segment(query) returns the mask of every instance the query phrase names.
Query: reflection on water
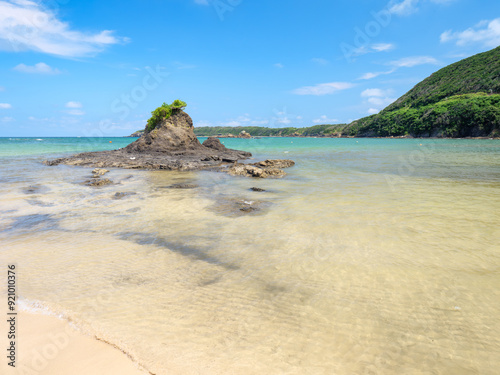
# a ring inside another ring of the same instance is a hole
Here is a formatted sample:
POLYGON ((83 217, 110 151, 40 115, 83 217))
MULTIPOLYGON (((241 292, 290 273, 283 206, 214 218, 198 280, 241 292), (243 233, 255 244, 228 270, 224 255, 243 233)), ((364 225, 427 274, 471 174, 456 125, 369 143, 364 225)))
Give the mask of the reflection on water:
POLYGON ((37 158, 29 161, 12 158, 3 163, 0 184, 2 263, 18 263, 20 296, 28 303, 38 302, 78 324, 84 330, 120 347, 155 374, 496 374, 500 363, 500 255, 498 246, 500 215, 499 143, 487 141, 357 140, 314 140, 264 139, 255 141, 225 140, 229 147, 247 149, 263 156, 292 158, 298 163, 283 180, 261 180, 238 178, 210 172, 175 173, 113 170, 106 176, 119 184, 95 189, 81 184, 91 172, 87 168, 43 167, 37 158), (191 189, 165 189, 175 184, 191 184, 191 189), (258 211, 240 211, 246 205, 257 205, 258 211), (250 191, 253 186, 264 188, 265 192, 250 191))

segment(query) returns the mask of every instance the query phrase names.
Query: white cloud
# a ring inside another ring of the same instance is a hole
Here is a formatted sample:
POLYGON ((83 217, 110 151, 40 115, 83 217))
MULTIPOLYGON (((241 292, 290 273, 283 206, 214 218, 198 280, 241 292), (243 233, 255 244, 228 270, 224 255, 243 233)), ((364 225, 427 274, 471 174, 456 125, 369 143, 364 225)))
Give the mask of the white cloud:
POLYGON ((2 122, 11 122, 15 120, 13 117, 2 117, 0 120, 2 122))
POLYGON ((390 43, 381 43, 377 44, 372 44, 371 47, 374 51, 381 52, 387 51, 391 50, 395 48, 395 45, 390 43))
POLYGON ((56 14, 52 11, 43 7, 42 3, 25 0, 0 1, 0 49, 13 52, 26 51, 33 51, 66 57, 75 57, 93 55, 103 50, 110 45, 127 42, 128 38, 117 37, 113 35, 113 31, 105 30, 96 33, 92 33, 73 30, 69 24, 58 19, 56 14))
POLYGON ((315 119, 314 118, 313 123, 318 124, 327 124, 337 122, 339 121, 336 119, 331 119, 329 118, 325 115, 322 116, 319 117, 321 118, 315 119))
POLYGON ((369 109, 369 113, 378 113, 379 110, 385 107, 395 101, 395 99, 389 96, 393 94, 393 91, 389 89, 390 90, 385 90, 377 88, 373 88, 371 89, 366 89, 361 93, 361 97, 366 98, 368 103, 373 107, 369 109))
MULTIPOLYGON (((395 14, 399 16, 406 16, 414 13, 418 11, 417 5, 423 1, 421 0, 405 0, 401 1, 395 0, 391 0, 388 5, 388 9, 390 13, 395 14)), ((429 0, 433 3, 440 4, 447 4, 452 2, 455 0, 429 0)))
POLYGON ((402 58, 402 59, 390 62, 390 66, 391 65, 397 68, 404 67, 412 67, 425 64, 431 64, 438 65, 439 63, 435 58, 428 56, 413 56, 415 57, 410 57, 402 58))
POLYGON ((274 119, 274 122, 278 124, 281 124, 288 125, 292 122, 286 115, 285 117, 279 118, 274 119))
POLYGON ((361 76, 359 79, 363 80, 367 80, 375 78, 380 75, 384 73, 381 72, 368 72, 361 76))
POLYGON ((284 68, 284 65, 280 63, 276 63, 275 62, 274 67, 281 69, 284 68))
POLYGON ((0 103, 0 109, 8 109, 12 108, 11 104, 7 103, 0 103))
POLYGON ((411 14, 417 11, 417 5, 419 1, 420 0, 402 0, 404 1, 397 3, 399 2, 391 1, 389 4, 389 9, 388 7, 389 12, 398 15, 402 16, 411 14))
POLYGON ((333 82, 329 83, 318 84, 314 86, 307 86, 295 89, 291 93, 298 95, 316 95, 316 96, 332 94, 338 91, 345 90, 353 87, 354 85, 352 83, 344 82, 333 82))
POLYGON ((77 109, 71 109, 73 110, 69 110, 65 113, 76 116, 81 116, 85 115, 85 112, 81 110, 77 109))
POLYGON ((370 114, 370 115, 379 113, 380 111, 379 109, 371 108, 369 109, 368 109, 367 113, 370 114))
POLYGON ((71 102, 67 102, 65 106, 67 108, 81 108, 83 107, 81 103, 80 102, 70 101, 71 102))
POLYGON ((183 63, 178 61, 174 61, 173 64, 177 69, 181 70, 188 69, 192 69, 196 68, 196 65, 183 63))
POLYGON ((239 126, 244 126, 248 124, 251 120, 250 116, 249 114, 245 114, 241 116, 239 116, 235 119, 232 119, 222 124, 225 126, 230 126, 234 127, 239 126))
POLYGON ((377 97, 370 97, 367 102, 375 106, 383 108, 384 107, 394 102, 395 100, 394 98, 384 97, 385 98, 377 97))
POLYGON ((363 55, 370 53, 374 53, 385 52, 389 51, 395 48, 395 45, 391 43, 379 43, 375 44, 369 44, 352 50, 351 55, 351 56, 355 57, 363 55))
POLYGON ((209 121, 205 120, 201 120, 196 123, 196 127, 210 127, 214 125, 209 121))
POLYGON ((405 67, 409 68, 412 67, 425 64, 430 64, 439 65, 439 61, 432 57, 428 56, 417 56, 413 57, 409 57, 403 58, 399 60, 392 61, 388 64, 394 67, 388 71, 382 72, 369 72, 364 74, 357 79, 361 80, 369 80, 378 77, 378 76, 391 74, 400 68, 405 67))
POLYGON ((255 120, 251 121, 251 124, 254 125, 258 126, 267 125, 269 122, 269 120, 255 120))
POLYGON ((311 62, 315 63, 319 65, 328 65, 329 63, 329 61, 323 58, 313 58, 312 57, 311 62))
POLYGON ((390 90, 384 90, 376 88, 374 89, 368 89, 364 90, 361 94, 362 97, 382 97, 387 95, 387 92, 390 90))
POLYGON ((34 74, 46 74, 51 75, 60 74, 61 72, 57 69, 55 69, 46 64, 42 62, 38 63, 33 66, 29 66, 24 64, 20 64, 14 67, 13 70, 20 72, 34 74))
POLYGON ((490 21, 482 21, 472 27, 460 32, 453 32, 450 30, 441 34, 440 39, 442 43, 453 41, 455 41, 457 46, 463 46, 469 44, 480 44, 487 47, 497 47, 500 43, 500 17, 490 21))
POLYGON ((79 102, 73 101, 69 101, 71 102, 67 102, 65 105, 66 108, 68 108, 70 109, 64 112, 66 113, 73 116, 81 116, 85 115, 85 112, 80 108, 83 108, 82 104, 79 102))

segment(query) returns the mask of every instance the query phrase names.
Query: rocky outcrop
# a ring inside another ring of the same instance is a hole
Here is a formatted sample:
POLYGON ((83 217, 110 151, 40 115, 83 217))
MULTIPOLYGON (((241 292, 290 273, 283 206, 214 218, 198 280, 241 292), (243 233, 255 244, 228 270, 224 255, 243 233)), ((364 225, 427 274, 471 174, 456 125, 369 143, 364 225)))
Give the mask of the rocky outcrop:
POLYGON ((89 186, 98 187, 112 184, 113 182, 110 180, 106 178, 103 179, 99 177, 97 177, 87 181, 86 182, 85 184, 89 186))
POLYGON ((230 175, 239 176, 249 177, 266 178, 280 178, 286 176, 286 173, 280 168, 288 168, 293 166, 296 164, 291 160, 282 160, 278 159, 276 160, 267 160, 251 164, 235 163, 228 168, 227 171, 230 175))
POLYGON ((191 117, 186 113, 181 110, 176 110, 176 113, 165 119, 161 125, 156 127, 151 132, 146 131, 142 137, 124 148, 124 150, 130 153, 141 152, 139 153, 158 152, 170 153, 191 151, 203 148, 194 133, 193 123, 191 117))
MULTIPOLYGON (((109 171, 106 168, 149 169, 178 170, 182 171, 207 169, 228 173, 232 175, 265 178, 269 177, 280 178, 287 174, 281 169, 293 166, 294 162, 290 160, 267 160, 251 164, 244 164, 238 162, 253 156, 248 152, 230 149, 226 148, 217 137, 210 137, 201 144, 195 135, 192 118, 180 109, 173 109, 170 116, 161 120, 149 131, 147 126, 143 136, 124 148, 112 151, 95 152, 83 153, 66 158, 62 158, 45 162, 48 166, 62 164, 93 167, 93 178, 85 183, 91 186, 101 186, 113 183, 108 179, 100 178, 109 171)), ((250 134, 243 131, 240 135, 245 138, 251 138, 250 134)), ((170 188, 194 188, 187 185, 174 186, 170 188)))
POLYGON ((252 138, 252 136, 250 134, 243 130, 243 131, 240 132, 238 137, 241 138, 252 138))
POLYGON ((252 164, 254 165, 261 168, 287 168, 291 167, 295 165, 295 162, 291 160, 287 159, 267 159, 267 160, 259 162, 252 164))
POLYGON ((110 171, 102 168, 95 168, 92 172, 94 176, 101 176, 109 172, 110 171))
POLYGON ((226 150, 226 148, 220 141, 217 137, 210 137, 204 141, 202 145, 206 147, 220 151, 222 151, 226 150))
POLYGON ((122 149, 110 151, 83 153, 66 158, 62 158, 44 162, 48 165, 66 164, 102 168, 155 169, 174 170, 196 170, 215 167, 223 163, 233 163, 251 157, 250 152, 228 149, 217 140, 209 138, 204 146, 200 143, 195 135, 192 119, 188 114, 179 109, 174 109, 172 115, 160 123, 151 131, 145 130, 144 135, 134 142, 122 149))
POLYGON ((129 137, 141 137, 144 133, 144 131, 137 131, 128 136, 129 137))

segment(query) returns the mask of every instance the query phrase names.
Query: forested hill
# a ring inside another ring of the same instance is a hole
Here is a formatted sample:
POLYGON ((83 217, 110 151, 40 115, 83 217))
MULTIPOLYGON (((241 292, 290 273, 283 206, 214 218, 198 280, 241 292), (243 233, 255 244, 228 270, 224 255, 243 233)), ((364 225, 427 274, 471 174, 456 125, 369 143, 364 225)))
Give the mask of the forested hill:
POLYGON ((306 128, 225 127, 195 127, 195 134, 199 136, 226 135, 237 135, 244 130, 252 136, 347 136, 370 137, 404 136, 425 137, 500 137, 500 46, 492 50, 464 59, 439 70, 418 84, 408 92, 377 114, 362 118, 349 124, 319 125, 306 128))
POLYGON ((500 125, 500 46, 492 50, 470 57, 448 66, 436 72, 418 84, 412 89, 378 114, 363 118, 348 125, 343 129, 344 133, 351 135, 366 136, 382 136, 401 135, 462 137, 469 136, 498 136, 500 125))

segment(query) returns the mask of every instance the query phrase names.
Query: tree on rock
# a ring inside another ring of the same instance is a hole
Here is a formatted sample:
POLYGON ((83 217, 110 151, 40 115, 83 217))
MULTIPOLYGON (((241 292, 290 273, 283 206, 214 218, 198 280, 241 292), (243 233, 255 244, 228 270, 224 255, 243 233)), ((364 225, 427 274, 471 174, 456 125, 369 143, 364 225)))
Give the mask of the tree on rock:
POLYGON ((187 105, 185 102, 177 99, 172 102, 174 103, 169 105, 165 103, 151 112, 152 116, 147 122, 146 131, 150 132, 154 130, 158 124, 167 119, 172 115, 173 111, 183 110, 187 105))

